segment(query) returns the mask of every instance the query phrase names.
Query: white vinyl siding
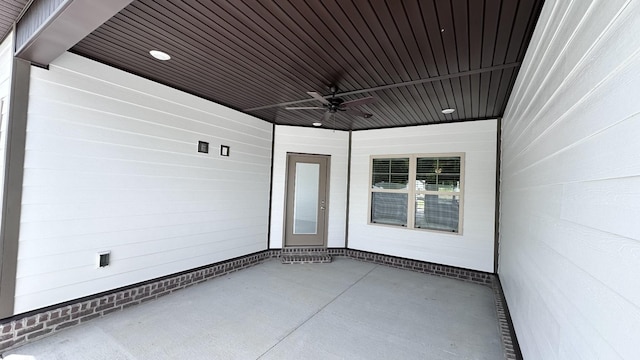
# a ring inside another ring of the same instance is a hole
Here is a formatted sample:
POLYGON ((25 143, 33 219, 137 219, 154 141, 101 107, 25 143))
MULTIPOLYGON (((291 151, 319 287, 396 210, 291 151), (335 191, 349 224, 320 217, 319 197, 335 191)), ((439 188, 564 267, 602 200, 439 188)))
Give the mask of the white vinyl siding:
POLYGON ((66 52, 50 66, 49 70, 33 67, 31 79, 15 309, 18 313, 267 249, 268 211, 272 125, 261 120, 66 52), (111 251, 111 266, 96 269, 96 258, 99 251, 111 251), (200 140, 210 142, 210 154, 197 153, 197 145, 200 140), (228 145, 231 149, 229 158, 219 156, 220 145, 228 145))
MULTIPOLYGON (((4 184, 5 164, 5 158, 6 154, 9 104, 9 97, 11 89, 11 83, 13 63, 13 33, 10 33, 0 45, 0 184, 4 184)), ((4 186, 0 185, 0 202, 3 200, 3 194, 4 186)), ((3 205, 0 203, 0 209, 3 205)))
POLYGON ((352 167, 350 187, 349 247, 355 249, 489 272, 493 271, 494 253, 496 146, 496 119, 470 122, 389 129, 354 131, 352 138, 352 167), (410 231, 400 227, 369 224, 370 165, 371 157, 392 154, 446 154, 451 153, 465 153, 464 178, 464 223, 460 234, 430 231, 410 231))
POLYGON ((499 273, 520 345, 525 359, 640 359, 640 315, 640 163, 640 1, 569 1, 547 0, 503 118, 499 273))
POLYGON ((274 162, 273 167, 273 186, 271 218, 270 248, 281 248, 283 243, 285 192, 285 185, 287 160, 286 153, 297 153, 331 155, 330 170, 328 213, 327 219, 328 223, 327 247, 345 247, 347 179, 349 140, 348 132, 325 129, 284 126, 278 125, 275 130, 274 162))

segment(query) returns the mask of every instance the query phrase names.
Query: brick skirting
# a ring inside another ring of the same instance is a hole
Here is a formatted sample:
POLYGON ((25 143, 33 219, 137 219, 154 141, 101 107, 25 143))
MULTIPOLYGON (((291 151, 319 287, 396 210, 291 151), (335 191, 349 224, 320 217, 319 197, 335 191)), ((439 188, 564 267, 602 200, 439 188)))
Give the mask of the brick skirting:
MULTIPOLYGON (((0 321, 0 351, 16 347, 36 339, 134 305, 155 299, 181 289, 261 263, 267 259, 281 257, 281 249, 272 249, 245 256, 126 287, 19 315, 0 321)), ((515 360, 520 358, 519 351, 508 315, 499 281, 494 274, 374 253, 344 248, 328 248, 328 253, 332 256, 340 256, 362 261, 368 262, 489 286, 493 288, 502 342, 506 360, 515 360)), ((286 248, 282 252, 287 253, 286 248)))
POLYGON ((0 328, 0 351, 19 346, 27 342, 98 317, 169 294, 173 292, 213 278, 225 275, 260 263, 266 259, 273 257, 275 252, 270 250, 257 253, 157 279, 86 298, 34 311, 1 321, 0 328))

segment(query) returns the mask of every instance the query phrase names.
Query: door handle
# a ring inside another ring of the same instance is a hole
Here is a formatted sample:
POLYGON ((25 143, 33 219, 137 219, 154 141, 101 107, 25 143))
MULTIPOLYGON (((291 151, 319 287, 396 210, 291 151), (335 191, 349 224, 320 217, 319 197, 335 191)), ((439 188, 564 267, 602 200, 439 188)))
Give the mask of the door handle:
POLYGON ((326 207, 322 206, 321 205, 320 210, 325 210, 325 208, 326 207))

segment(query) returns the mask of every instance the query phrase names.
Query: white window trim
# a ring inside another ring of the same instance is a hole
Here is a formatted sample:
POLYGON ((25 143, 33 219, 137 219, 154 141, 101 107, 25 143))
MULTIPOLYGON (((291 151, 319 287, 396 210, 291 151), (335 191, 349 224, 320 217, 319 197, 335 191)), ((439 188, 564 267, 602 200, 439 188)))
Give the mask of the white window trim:
POLYGON ((461 152, 458 153, 432 153, 410 154, 396 154, 370 155, 369 164, 368 199, 367 225, 423 231, 453 235, 463 235, 464 204, 465 153, 461 152), (415 198, 417 194, 450 195, 459 196, 460 200, 458 224, 458 232, 453 232, 435 229, 419 228, 415 228, 415 198), (417 158, 422 158, 429 157, 435 158, 446 157, 460 157, 460 192, 444 192, 424 190, 416 190, 415 186, 417 158), (372 192, 391 193, 398 193, 407 194, 407 226, 402 226, 378 223, 371 222, 372 200, 372 192), (373 178, 373 159, 384 159, 386 158, 409 158, 409 179, 407 189, 376 189, 372 188, 373 178))

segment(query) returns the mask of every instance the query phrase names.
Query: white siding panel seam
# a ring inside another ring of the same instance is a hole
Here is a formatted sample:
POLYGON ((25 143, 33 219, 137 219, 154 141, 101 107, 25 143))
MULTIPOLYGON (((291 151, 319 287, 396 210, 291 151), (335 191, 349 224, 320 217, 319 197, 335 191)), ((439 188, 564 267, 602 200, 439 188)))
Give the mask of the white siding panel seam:
MULTIPOLYGON (((128 86, 108 81, 101 77, 97 77, 84 73, 72 70, 61 66, 57 66, 52 64, 51 67, 83 77, 98 82, 121 89, 123 91, 130 91, 135 92, 139 95, 169 104, 173 105, 179 108, 186 108, 210 116, 218 118, 225 121, 231 122, 244 127, 251 127, 263 132, 266 136, 271 134, 271 126, 260 127, 253 126, 245 122, 234 119, 230 117, 224 117, 212 112, 206 111, 201 108, 174 101, 168 98, 154 95, 146 91, 141 91, 128 86)), ((42 79, 43 82, 48 83, 54 86, 61 86, 93 94, 94 95, 130 104, 135 106, 142 107, 153 112, 159 112, 158 108, 152 107, 145 107, 134 102, 130 102, 122 99, 110 98, 94 92, 87 91, 44 79, 42 79)), ((237 114, 242 117, 250 117, 250 115, 246 115, 242 113, 237 114)), ((176 115, 170 112, 164 112, 167 114, 176 115)), ((203 102, 212 103, 206 100, 202 100, 203 102)), ((224 129, 234 131, 225 127, 224 129)), ((203 124, 212 125, 205 122, 203 124)), ((188 118, 184 119, 194 121, 188 118)), ((220 106, 222 105, 214 104, 220 106)))
POLYGON ((261 120, 66 52, 48 70, 33 68, 28 124, 15 312, 19 313, 221 261, 266 249, 271 148, 271 125, 261 120), (105 268, 97 269, 96 252, 111 250, 111 264, 105 268), (210 142, 210 153, 197 153, 197 140, 210 142), (220 143, 231 146, 230 157, 220 157, 217 150, 220 143))
MULTIPOLYGON (((564 54, 567 52, 576 36, 580 31, 582 27, 586 23, 589 16, 598 16, 597 12, 594 10, 595 6, 590 6, 586 15, 581 20, 567 41, 558 55, 554 55, 555 59, 551 69, 546 74, 540 85, 536 88, 536 92, 532 97, 528 99, 527 106, 523 112, 523 114, 527 112, 542 94, 548 95, 547 101, 539 108, 535 114, 525 117, 528 121, 523 131, 511 142, 518 142, 521 136, 528 130, 531 125, 535 123, 534 119, 538 118, 550 105, 554 103, 553 99, 556 99, 558 95, 566 91, 566 86, 574 78, 582 75, 582 68, 590 57, 590 54, 602 44, 601 41, 610 28, 615 24, 623 10, 628 5, 628 1, 623 7, 609 23, 583 55, 566 75, 566 76, 559 86, 550 94, 544 92, 545 86, 559 66, 563 65, 564 54)), ((586 94, 584 98, 588 97, 586 94)), ((569 13, 568 11, 565 16, 569 13)))

